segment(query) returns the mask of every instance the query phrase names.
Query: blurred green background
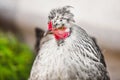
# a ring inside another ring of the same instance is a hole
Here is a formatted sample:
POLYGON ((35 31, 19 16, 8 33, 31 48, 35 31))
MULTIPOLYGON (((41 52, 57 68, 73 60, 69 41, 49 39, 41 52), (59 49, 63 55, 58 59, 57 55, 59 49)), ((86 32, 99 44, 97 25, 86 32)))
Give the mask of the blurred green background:
POLYGON ((17 39, 16 36, 9 32, 5 33, 0 31, 0 80, 27 80, 29 76, 30 70, 33 62, 34 56, 33 51, 29 48, 27 44, 19 40, 18 41, 18 37, 17 39))

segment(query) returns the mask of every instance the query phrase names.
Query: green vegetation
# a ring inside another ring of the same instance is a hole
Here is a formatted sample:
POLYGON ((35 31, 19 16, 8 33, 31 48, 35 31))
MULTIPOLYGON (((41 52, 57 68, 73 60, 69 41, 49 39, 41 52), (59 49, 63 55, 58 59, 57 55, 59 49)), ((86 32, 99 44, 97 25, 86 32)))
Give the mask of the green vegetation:
POLYGON ((20 41, 11 33, 5 33, 7 34, 0 32, 0 80, 27 80, 29 76, 30 71, 33 61, 34 56, 33 53, 26 44, 20 41))

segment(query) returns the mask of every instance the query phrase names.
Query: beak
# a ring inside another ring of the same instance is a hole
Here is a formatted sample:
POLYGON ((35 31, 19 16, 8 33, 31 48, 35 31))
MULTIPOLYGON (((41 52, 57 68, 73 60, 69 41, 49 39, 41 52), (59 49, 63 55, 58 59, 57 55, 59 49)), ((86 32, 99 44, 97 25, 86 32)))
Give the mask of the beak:
POLYGON ((49 34, 53 34, 52 30, 47 30, 44 34, 44 36, 47 36, 49 34))

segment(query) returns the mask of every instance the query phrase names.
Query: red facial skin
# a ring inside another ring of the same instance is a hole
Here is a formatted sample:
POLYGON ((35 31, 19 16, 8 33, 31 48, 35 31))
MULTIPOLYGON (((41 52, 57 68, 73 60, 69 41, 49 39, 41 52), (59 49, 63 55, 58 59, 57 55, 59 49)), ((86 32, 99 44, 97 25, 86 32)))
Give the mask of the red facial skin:
POLYGON ((52 23, 51 20, 48 24, 48 30, 52 30, 52 23))
POLYGON ((59 40, 67 38, 70 34, 70 32, 66 32, 66 27, 63 26, 63 27, 59 29, 60 28, 54 28, 53 29, 52 24, 51 20, 48 24, 48 30, 52 30, 51 31, 54 35, 56 40, 59 40))

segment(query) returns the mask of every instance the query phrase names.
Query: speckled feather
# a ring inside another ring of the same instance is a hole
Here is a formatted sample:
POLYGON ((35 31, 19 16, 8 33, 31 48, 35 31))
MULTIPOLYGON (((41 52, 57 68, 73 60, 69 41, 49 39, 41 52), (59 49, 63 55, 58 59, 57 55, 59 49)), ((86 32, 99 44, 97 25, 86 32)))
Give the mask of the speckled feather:
POLYGON ((32 67, 30 76, 29 80, 110 80, 108 74, 105 63, 104 58, 99 48, 96 44, 91 37, 89 37, 87 33, 83 29, 71 22, 68 22, 63 24, 69 26, 71 31, 71 35, 67 38, 62 43, 58 43, 61 44, 58 46, 56 41, 53 35, 51 34, 44 36, 40 42, 40 49, 32 67))

